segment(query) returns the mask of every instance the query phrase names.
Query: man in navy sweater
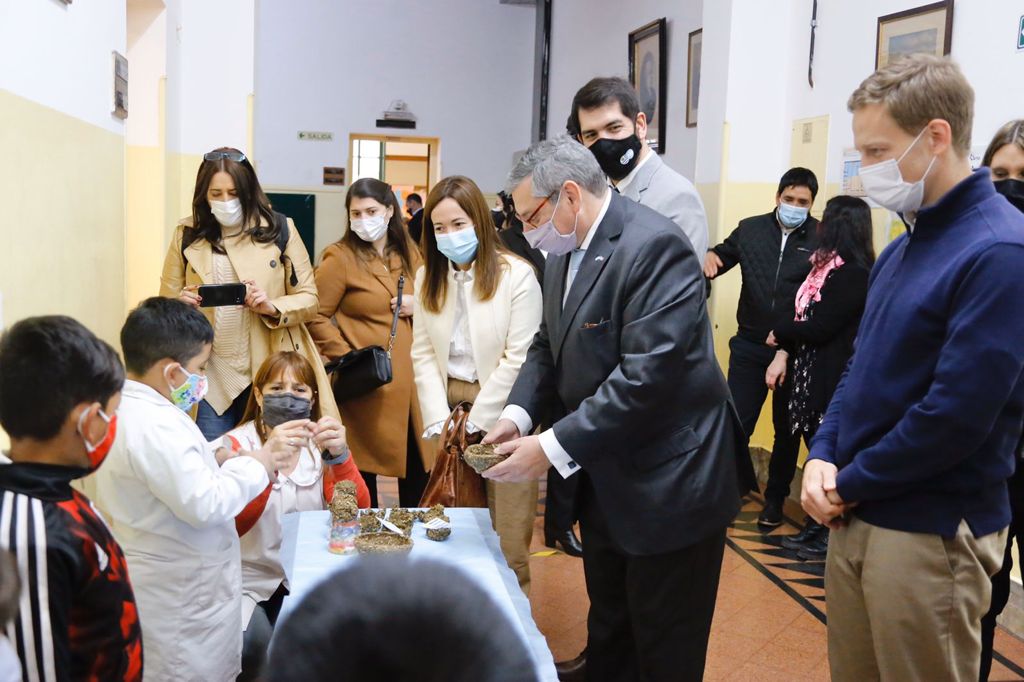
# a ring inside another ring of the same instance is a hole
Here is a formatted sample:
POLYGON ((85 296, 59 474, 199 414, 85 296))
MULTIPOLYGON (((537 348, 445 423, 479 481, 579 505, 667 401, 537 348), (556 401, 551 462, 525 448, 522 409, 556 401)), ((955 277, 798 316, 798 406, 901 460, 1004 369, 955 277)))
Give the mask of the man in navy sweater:
POLYGON ((1014 471, 1014 454, 1024 415, 1024 217, 994 190, 986 168, 972 174, 968 158, 973 114, 973 91, 957 66, 947 59, 919 54, 890 63, 865 80, 850 98, 855 144, 862 157, 861 178, 869 198, 902 215, 909 228, 884 251, 874 269, 854 354, 813 443, 803 479, 802 502, 810 516, 833 527, 826 567, 830 667, 834 681, 874 679, 976 680, 980 653, 980 620, 990 604, 990 577, 1000 566, 1010 512, 1006 480, 1014 471))

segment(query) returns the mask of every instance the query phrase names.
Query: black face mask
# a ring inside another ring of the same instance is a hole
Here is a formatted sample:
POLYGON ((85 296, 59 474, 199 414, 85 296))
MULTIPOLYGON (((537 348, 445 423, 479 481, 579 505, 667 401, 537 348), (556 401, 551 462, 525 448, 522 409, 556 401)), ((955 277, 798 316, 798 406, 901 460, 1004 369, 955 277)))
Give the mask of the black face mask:
POLYGON ((602 170, 614 181, 618 181, 626 177, 636 166, 639 160, 642 143, 635 133, 629 137, 621 139, 613 139, 601 138, 589 147, 596 158, 602 170))
POLYGON ((995 190, 1005 197, 1019 210, 1024 212, 1024 181, 1016 179, 1005 179, 994 182, 995 190))
POLYGON ((262 411, 262 419, 265 425, 273 428, 290 421, 310 418, 312 403, 310 399, 297 396, 290 393, 273 393, 264 395, 262 411))
POLYGON ((496 210, 492 210, 492 219, 496 228, 500 230, 504 227, 505 217, 504 212, 496 210))

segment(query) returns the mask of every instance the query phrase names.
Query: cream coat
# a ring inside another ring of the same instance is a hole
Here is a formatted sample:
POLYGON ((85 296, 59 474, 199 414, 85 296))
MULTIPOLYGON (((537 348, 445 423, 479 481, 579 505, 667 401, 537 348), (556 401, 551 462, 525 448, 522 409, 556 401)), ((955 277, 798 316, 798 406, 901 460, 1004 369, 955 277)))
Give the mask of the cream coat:
POLYGON ((263 465, 247 456, 233 458, 218 466, 213 451, 193 421, 159 393, 142 383, 127 381, 118 413, 119 427, 111 452, 94 476, 96 504, 105 515, 125 555, 143 632, 145 680, 155 682, 228 682, 240 672, 242 619, 241 560, 234 518, 254 498, 266 488, 269 480, 263 465))
MULTIPOLYGON (((542 313, 542 294, 532 266, 519 258, 509 255, 501 255, 504 267, 495 296, 486 301, 479 300, 473 290, 473 282, 463 283, 467 296, 470 335, 474 361, 481 389, 468 418, 474 425, 485 431, 492 429, 498 419, 540 324, 542 313)), ((449 271, 447 295, 442 311, 435 313, 427 311, 418 295, 414 319, 413 363, 423 423, 427 428, 447 418, 450 413, 447 400, 448 360, 455 315, 455 295, 458 290, 453 271, 449 271)), ((426 269, 420 267, 416 277, 416 292, 422 292, 426 269)))
MULTIPOLYGON (((277 351, 291 350, 299 352, 312 364, 317 377, 318 400, 323 414, 341 418, 318 349, 304 323, 316 318, 319 302, 312 266, 304 245, 292 221, 288 219, 290 234, 285 253, 288 261, 282 265, 280 253, 275 243, 262 244, 247 240, 227 246, 227 254, 240 280, 252 280, 267 293, 271 303, 281 314, 277 320, 264 316, 255 316, 259 323, 253 324, 250 339, 251 372, 253 377, 267 357, 277 351), (299 283, 293 288, 290 279, 293 264, 299 283)), ((212 247, 205 239, 196 240, 185 249, 183 259, 181 248, 183 229, 191 226, 191 218, 185 218, 177 225, 166 256, 160 290, 160 296, 177 298, 186 285, 213 284, 212 247)), ((213 325, 215 308, 199 308, 213 325)))

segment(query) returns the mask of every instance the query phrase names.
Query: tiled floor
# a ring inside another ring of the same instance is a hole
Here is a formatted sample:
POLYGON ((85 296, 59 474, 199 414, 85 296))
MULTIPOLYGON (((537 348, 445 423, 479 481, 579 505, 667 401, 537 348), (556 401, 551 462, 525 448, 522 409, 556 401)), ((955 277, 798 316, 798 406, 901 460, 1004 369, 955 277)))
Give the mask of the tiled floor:
MULTIPOLYGON (((828 680, 822 562, 799 562, 793 554, 778 545, 779 537, 797 532, 802 514, 796 505, 787 506, 788 522, 768 535, 759 534, 755 521, 762 505, 758 499, 750 498, 731 530, 725 553, 705 675, 705 680, 738 682, 828 680)), ((588 602, 581 561, 543 546, 542 517, 545 487, 542 483, 532 548, 532 588, 530 598, 536 623, 547 639, 556 661, 575 657, 585 645, 588 602)), ((990 681, 1024 680, 1024 643, 1001 627, 996 634, 997 657, 990 681)), ((381 478, 381 504, 396 504, 398 491, 392 482, 381 478)))

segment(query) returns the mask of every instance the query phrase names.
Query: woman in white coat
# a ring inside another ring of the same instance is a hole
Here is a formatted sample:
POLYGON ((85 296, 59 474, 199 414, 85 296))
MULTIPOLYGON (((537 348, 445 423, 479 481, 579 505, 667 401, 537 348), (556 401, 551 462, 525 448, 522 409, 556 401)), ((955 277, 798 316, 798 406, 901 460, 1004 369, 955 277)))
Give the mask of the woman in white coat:
MULTIPOLYGON (((417 301, 412 354, 418 395, 426 437, 438 436, 453 406, 462 401, 472 402, 468 430, 486 432, 496 424, 543 316, 541 291, 531 265, 501 248, 488 205, 476 184, 466 177, 454 176, 442 180, 429 194, 424 210, 421 243, 426 264, 416 274, 417 301)), ((487 481, 487 494, 491 517, 504 554, 525 593, 529 591, 529 548, 537 502, 537 483, 496 483, 487 481)))
POLYGON ((125 554, 143 635, 145 681, 150 682, 227 682, 239 675, 241 655, 241 564, 234 517, 268 486, 269 476, 294 455, 297 445, 275 440, 260 450, 247 453, 209 445, 187 412, 205 395, 205 367, 212 349, 213 329, 201 312, 176 299, 150 298, 130 314, 120 335, 128 379, 122 392, 117 437, 106 460, 95 476, 96 500, 125 554))

